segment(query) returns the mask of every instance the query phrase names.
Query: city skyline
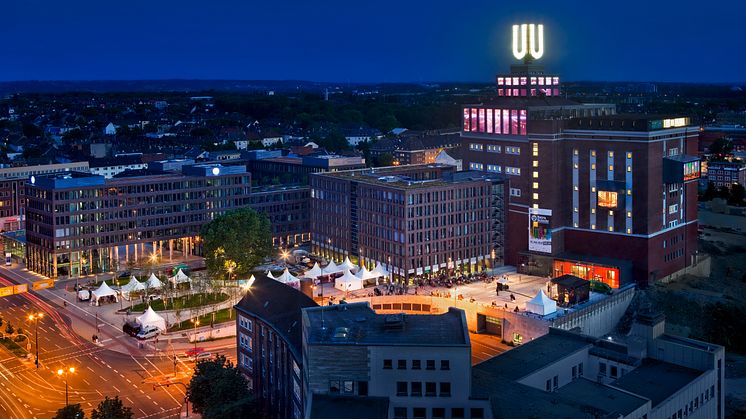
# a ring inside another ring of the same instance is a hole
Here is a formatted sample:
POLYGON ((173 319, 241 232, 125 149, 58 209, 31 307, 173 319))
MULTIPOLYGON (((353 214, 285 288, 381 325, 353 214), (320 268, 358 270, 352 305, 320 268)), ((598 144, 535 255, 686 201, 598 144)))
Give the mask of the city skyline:
POLYGON ((708 8, 688 8, 681 4, 632 2, 619 9, 616 5, 596 4, 591 11, 580 2, 557 4, 546 2, 524 6, 481 1, 455 6, 444 1, 356 5, 333 1, 324 4, 252 5, 230 2, 208 9, 193 1, 150 4, 132 1, 126 5, 103 4, 83 1, 63 5, 41 0, 30 2, 17 2, 6 6, 7 24, 0 28, 0 36, 9 41, 5 48, 6 65, 0 68, 0 81, 45 80, 231 79, 236 80, 299 80, 345 82, 491 82, 496 71, 514 62, 510 54, 510 24, 532 21, 546 24, 545 64, 572 81, 638 81, 742 83, 740 69, 746 59, 733 53, 743 49, 746 29, 736 21, 746 6, 733 3, 710 4, 708 8), (729 66, 713 66, 711 62, 695 57, 727 57, 729 66))

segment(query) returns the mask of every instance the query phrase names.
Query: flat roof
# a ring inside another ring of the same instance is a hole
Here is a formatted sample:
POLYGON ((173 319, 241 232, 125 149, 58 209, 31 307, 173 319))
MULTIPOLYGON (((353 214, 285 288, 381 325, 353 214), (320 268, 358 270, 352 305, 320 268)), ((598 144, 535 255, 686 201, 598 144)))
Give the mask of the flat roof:
POLYGON ((653 408, 688 385, 692 381, 701 375, 701 371, 652 359, 646 358, 640 367, 635 368, 611 384, 613 386, 639 395, 651 399, 653 408))
POLYGON ((390 167, 370 169, 357 169, 315 174, 341 179, 353 180, 358 182, 372 185, 385 186, 398 189, 414 189, 444 186, 467 182, 504 180, 507 175, 474 170, 455 172, 455 166, 439 163, 431 163, 433 164, 413 165, 406 167, 390 167), (440 176, 430 179, 418 179, 410 177, 408 173, 418 173, 416 169, 424 170, 429 169, 444 169, 440 176))
POLYGON ((647 399, 619 390, 615 388, 582 378, 574 380, 570 383, 560 388, 556 391, 557 395, 565 400, 587 405, 606 412, 610 415, 616 416, 621 415, 626 416, 638 409, 647 403, 647 399))
POLYGON ((450 308, 448 312, 437 315, 376 314, 366 302, 353 303, 303 309, 304 314, 309 320, 309 327, 306 332, 309 344, 359 345, 382 346, 439 346, 470 347, 467 327, 464 313, 461 309, 450 308))
POLYGON ((586 336, 550 327, 549 333, 474 366, 473 369, 487 374, 498 380, 507 380, 514 381, 526 376, 540 369, 553 364, 573 353, 593 345, 594 339, 586 336))
POLYGON ((389 397, 358 396, 338 395, 321 394, 315 393, 311 395, 310 419, 325 419, 337 417, 346 417, 358 419, 388 419, 389 397))

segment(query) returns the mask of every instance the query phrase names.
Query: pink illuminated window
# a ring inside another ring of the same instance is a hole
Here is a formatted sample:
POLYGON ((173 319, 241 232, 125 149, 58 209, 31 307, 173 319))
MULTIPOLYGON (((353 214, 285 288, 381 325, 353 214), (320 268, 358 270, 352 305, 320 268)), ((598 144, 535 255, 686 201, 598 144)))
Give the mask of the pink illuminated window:
POLYGON ((501 132, 501 124, 500 109, 494 109, 494 133, 496 134, 500 134, 501 132))
POLYGON ((481 132, 485 132, 486 130, 486 124, 485 109, 481 108, 483 109, 479 109, 479 118, 478 131, 481 132))
POLYGON ((538 77, 538 84, 542 86, 544 85, 544 78, 542 77, 538 77))
POLYGON ((538 78, 534 77, 530 77, 530 83, 531 85, 535 85, 536 83, 536 79, 538 78))
POLYGON ((497 84, 499 85, 503 85, 504 83, 504 78, 502 77, 498 77, 497 80, 497 84))
POLYGON ((475 108, 471 108, 470 111, 470 131, 473 131, 471 132, 477 131, 477 122, 478 124, 477 117, 477 109, 475 108))
POLYGON ((513 96, 519 96, 519 89, 513 89, 513 96))
POLYGON ((547 85, 551 85, 552 83, 552 77, 546 77, 546 79, 545 84, 547 85))
POLYGON ((504 135, 510 134, 510 123, 509 118, 510 120, 509 110, 503 108, 502 113, 502 134, 506 134, 504 135))
POLYGON ((520 91, 520 95, 523 97, 525 97, 527 92, 527 90, 525 89, 521 89, 520 91))
POLYGON ((487 114, 487 128, 486 132, 489 133, 493 133, 494 128, 493 111, 492 109, 488 109, 486 110, 487 114))
POLYGON ((550 88, 546 89, 544 89, 544 91, 547 97, 548 96, 552 96, 552 89, 550 88))
POLYGON ((513 77, 512 80, 514 86, 518 86, 519 84, 519 77, 513 77))
POLYGON ((559 77, 553 77, 553 85, 559 85, 559 77))
POLYGON ((518 134, 519 132, 518 111, 519 110, 512 110, 510 111, 511 119, 510 123, 511 121, 510 133, 513 134, 518 134))
POLYGON ((504 89, 498 89, 498 96, 504 96, 504 89))
POLYGON ((464 108, 463 113, 463 130, 465 131, 469 131, 469 108, 464 108))
POLYGON ((508 77, 509 78, 505 78, 505 85, 510 86, 512 85, 511 79, 512 81, 512 79, 508 77))
POLYGON ((559 96, 559 89, 556 89, 556 88, 552 91, 554 92, 554 96, 559 96))
POLYGON ((533 88, 531 89, 530 90, 530 95, 532 96, 536 96, 536 90, 537 89, 533 88))
POLYGON ((527 119, 527 111, 525 110, 520 110, 519 116, 520 126, 520 135, 527 135, 526 121, 527 119))
POLYGON ((520 80, 520 85, 525 86, 527 82, 527 78, 525 77, 521 77, 520 80))

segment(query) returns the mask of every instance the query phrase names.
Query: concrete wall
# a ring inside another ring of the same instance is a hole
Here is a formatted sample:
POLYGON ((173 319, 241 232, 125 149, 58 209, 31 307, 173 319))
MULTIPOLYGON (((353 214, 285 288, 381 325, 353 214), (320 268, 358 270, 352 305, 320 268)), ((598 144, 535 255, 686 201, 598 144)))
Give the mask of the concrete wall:
POLYGON ((630 285, 617 291, 616 293, 597 303, 583 309, 575 311, 557 318, 553 323, 553 326, 565 330, 569 330, 577 327, 581 329, 582 333, 590 336, 599 337, 612 331, 626 311, 634 296, 635 290, 634 286, 630 285))
POLYGON ((306 345, 305 350, 304 364, 305 374, 308 380, 307 389, 314 393, 329 393, 330 380, 351 381, 369 381, 369 359, 368 348, 364 346, 346 345, 333 345, 306 345))

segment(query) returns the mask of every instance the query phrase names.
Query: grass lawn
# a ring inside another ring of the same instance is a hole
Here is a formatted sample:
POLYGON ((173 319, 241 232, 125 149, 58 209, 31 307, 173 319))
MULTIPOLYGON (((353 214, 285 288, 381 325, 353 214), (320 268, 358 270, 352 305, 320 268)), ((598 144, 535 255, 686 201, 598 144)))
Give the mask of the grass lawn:
POLYGON ((10 338, 5 337, 5 338, 0 339, 0 345, 4 346, 6 349, 18 357, 23 357, 27 354, 26 350, 15 342, 10 338))
MULTIPOLYGON (((164 301, 160 299, 152 301, 150 305, 156 311, 167 310, 177 310, 204 306, 227 301, 230 295, 224 293, 216 294, 211 293, 207 294, 203 293, 198 293, 192 295, 175 298, 173 300, 173 307, 171 304, 171 298, 168 299, 168 307, 164 307, 164 301)), ((147 310, 147 305, 144 303, 140 303, 135 305, 130 309, 134 312, 141 312, 147 310)))
MULTIPOLYGON (((214 313, 214 322, 211 324, 216 324, 230 321, 235 319, 235 315, 231 313, 233 308, 226 308, 218 311, 214 313)), ((178 324, 172 326, 171 331, 177 331, 193 329, 195 324, 190 320, 185 320, 178 324)), ((199 317, 200 326, 210 325, 213 320, 213 313, 209 313, 199 317)))

